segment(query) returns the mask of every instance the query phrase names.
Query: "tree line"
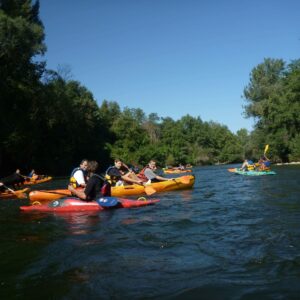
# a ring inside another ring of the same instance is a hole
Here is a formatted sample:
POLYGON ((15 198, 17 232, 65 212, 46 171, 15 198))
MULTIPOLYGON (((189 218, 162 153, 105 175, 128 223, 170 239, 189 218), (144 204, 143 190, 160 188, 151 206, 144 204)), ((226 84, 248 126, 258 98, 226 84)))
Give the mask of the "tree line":
POLYGON ((116 156, 128 163, 141 166, 146 164, 151 158, 155 158, 160 166, 191 163, 193 165, 241 162, 245 157, 254 159, 259 157, 266 142, 271 145, 272 159, 278 161, 300 160, 300 135, 299 131, 300 119, 299 95, 300 91, 300 61, 294 61, 287 65, 281 59, 265 59, 263 63, 254 68, 250 75, 250 81, 244 91, 246 117, 254 117, 256 121, 254 130, 250 133, 244 128, 234 134, 226 126, 213 121, 205 122, 199 117, 185 116, 176 121, 169 117, 163 118, 154 113, 147 115, 140 108, 127 108, 121 109, 117 102, 105 100, 99 105, 90 91, 78 81, 70 80, 60 72, 47 69, 43 56, 47 50, 44 42, 45 32, 42 21, 39 17, 39 0, 34 3, 29 0, 1 0, 0 5, 0 95, 1 99, 0 138, 0 170, 1 176, 18 168, 27 170, 34 168, 40 173, 46 172, 55 175, 64 175, 83 158, 97 159, 103 168, 107 167, 116 156))

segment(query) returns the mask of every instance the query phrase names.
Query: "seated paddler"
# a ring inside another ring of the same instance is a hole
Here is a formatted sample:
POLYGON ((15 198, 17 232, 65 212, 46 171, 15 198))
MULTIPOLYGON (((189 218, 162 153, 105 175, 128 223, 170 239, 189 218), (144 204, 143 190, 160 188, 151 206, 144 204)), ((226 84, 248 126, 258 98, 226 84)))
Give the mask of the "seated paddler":
POLYGON ((86 201, 90 201, 98 199, 102 197, 101 189, 103 185, 103 181, 102 177, 98 174, 97 175, 98 171, 99 164, 95 161, 89 161, 87 165, 87 168, 89 179, 84 189, 78 189, 74 188, 73 184, 69 184, 68 188, 72 193, 75 197, 76 196, 82 200, 86 201))

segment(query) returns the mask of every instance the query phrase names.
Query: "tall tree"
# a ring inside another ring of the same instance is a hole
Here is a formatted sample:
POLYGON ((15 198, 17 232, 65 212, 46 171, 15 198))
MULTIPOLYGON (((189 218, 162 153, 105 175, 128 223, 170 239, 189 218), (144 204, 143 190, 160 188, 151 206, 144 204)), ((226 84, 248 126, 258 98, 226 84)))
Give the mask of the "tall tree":
POLYGON ((1 111, 0 122, 0 166, 5 169, 11 164, 15 165, 24 160, 21 149, 27 144, 26 133, 30 126, 28 119, 28 113, 31 108, 33 98, 37 97, 40 90, 40 84, 39 80, 44 70, 44 63, 36 61, 37 56, 43 55, 46 49, 44 42, 44 28, 38 16, 39 4, 38 0, 34 5, 31 0, 2 0, 0 3, 0 63, 1 67, 0 78, 1 111))

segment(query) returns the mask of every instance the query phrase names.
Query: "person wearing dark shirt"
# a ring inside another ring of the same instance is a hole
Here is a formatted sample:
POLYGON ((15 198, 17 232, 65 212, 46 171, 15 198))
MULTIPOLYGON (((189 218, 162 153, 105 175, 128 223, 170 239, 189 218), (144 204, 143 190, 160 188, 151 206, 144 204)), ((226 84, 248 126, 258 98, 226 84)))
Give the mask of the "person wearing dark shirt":
POLYGON ((135 173, 131 170, 119 159, 115 159, 114 164, 114 166, 109 167, 106 172, 105 178, 105 182, 102 189, 102 194, 105 196, 111 196, 111 187, 114 186, 122 185, 127 184, 138 184, 143 185, 143 181, 135 175, 135 173))
POLYGON ((6 188, 2 185, 5 185, 13 188, 19 185, 21 185, 23 184, 25 180, 23 176, 21 175, 20 174, 20 170, 18 169, 17 168, 16 172, 11 175, 4 178, 0 179, 0 191, 4 191, 6 188))
POLYGON ((89 173, 89 179, 86 186, 84 190, 78 190, 74 188, 71 184, 67 187, 72 193, 72 194, 85 201, 90 201, 95 200, 102 197, 101 188, 103 184, 103 182, 102 177, 101 177, 96 173, 98 169, 98 163, 95 161, 89 161, 88 164, 87 170, 89 173))

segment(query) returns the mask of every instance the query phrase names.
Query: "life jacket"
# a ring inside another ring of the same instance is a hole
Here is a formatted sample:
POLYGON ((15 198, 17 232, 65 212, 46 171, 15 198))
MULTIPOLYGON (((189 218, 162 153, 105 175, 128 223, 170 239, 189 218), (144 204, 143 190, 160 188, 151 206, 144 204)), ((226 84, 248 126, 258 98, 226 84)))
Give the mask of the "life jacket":
POLYGON ((263 161, 260 166, 260 170, 263 171, 270 171, 271 163, 270 161, 263 161))
POLYGON ((106 170, 105 175, 105 179, 109 184, 114 186, 118 180, 119 181, 121 178, 121 176, 109 175, 108 172, 114 168, 118 169, 114 166, 111 166, 106 170))
POLYGON ((145 175, 145 173, 144 175, 146 169, 149 168, 149 165, 148 165, 144 167, 137 175, 138 178, 145 182, 149 181, 148 180, 148 179, 145 175))
POLYGON ((255 170, 255 165, 252 160, 248 160, 248 163, 247 170, 251 171, 249 170, 255 170))
POLYGON ((87 172, 83 170, 79 167, 78 167, 74 169, 71 174, 69 182, 71 186, 72 185, 75 188, 77 188, 81 186, 77 181, 74 176, 75 172, 78 172, 76 171, 81 170, 83 174, 85 182, 87 181, 87 172))

